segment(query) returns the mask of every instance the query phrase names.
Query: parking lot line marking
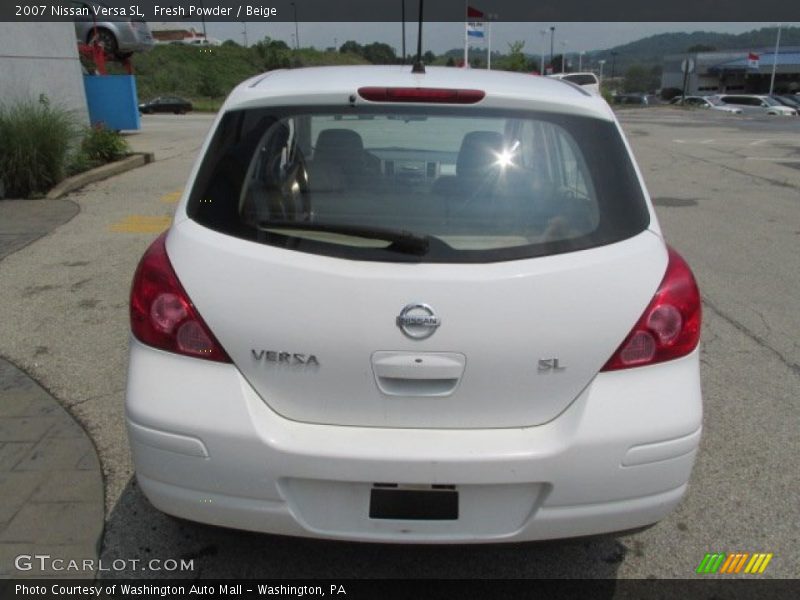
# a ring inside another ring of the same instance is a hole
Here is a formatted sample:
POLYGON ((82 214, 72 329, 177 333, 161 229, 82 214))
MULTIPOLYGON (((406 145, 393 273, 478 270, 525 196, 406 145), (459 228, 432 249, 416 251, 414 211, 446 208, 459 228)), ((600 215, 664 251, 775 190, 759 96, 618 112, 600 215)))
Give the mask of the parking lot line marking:
POLYGON ((749 143, 750 146, 757 146, 765 143, 772 140, 768 139, 758 139, 760 140, 756 140, 749 143))
POLYGON ((131 215, 121 220, 110 225, 109 229, 114 232, 125 233, 158 233, 168 228, 173 220, 170 216, 157 216, 131 215))
POLYGON ((754 160, 775 162, 784 163, 800 163, 800 159, 796 158, 769 157, 745 157, 749 160, 754 160))
POLYGON ((166 194, 161 197, 161 202, 166 203, 175 203, 179 201, 183 191, 183 189, 172 192, 166 194))

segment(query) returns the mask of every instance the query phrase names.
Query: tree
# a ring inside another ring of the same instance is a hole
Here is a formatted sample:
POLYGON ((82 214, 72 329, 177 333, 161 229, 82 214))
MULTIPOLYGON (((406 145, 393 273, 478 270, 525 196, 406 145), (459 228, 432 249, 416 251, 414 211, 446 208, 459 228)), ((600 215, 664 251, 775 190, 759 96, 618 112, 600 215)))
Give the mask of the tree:
POLYGON ((259 58, 265 70, 270 70, 282 68, 287 68, 291 66, 291 56, 292 52, 284 41, 274 40, 266 36, 264 39, 253 45, 253 50, 259 58))
POLYGON ((423 62, 427 64, 431 64, 436 60, 436 56, 435 55, 432 51, 428 50, 423 55, 423 62))
POLYGON ((347 40, 340 48, 340 53, 350 53, 355 54, 360 56, 364 56, 364 50, 362 46, 356 42, 352 40, 347 40))
POLYGON ((446 66, 451 67, 455 67, 456 65, 454 58, 451 56, 447 57, 446 66))
POLYGON ((518 40, 508 44, 509 48, 509 54, 504 62, 504 66, 505 70, 524 72, 527 71, 528 62, 522 51, 525 41, 518 40))
POLYGON ((394 49, 386 43, 374 42, 362 47, 362 56, 368 61, 373 64, 394 64, 397 62, 397 58, 394 49))
POLYGON ((687 53, 703 52, 707 52, 714 51, 717 49, 715 47, 703 44, 695 44, 687 49, 687 53))
POLYGON ((650 84, 652 80, 652 72, 641 65, 631 65, 625 72, 625 82, 622 87, 627 92, 645 92, 651 88, 650 84))

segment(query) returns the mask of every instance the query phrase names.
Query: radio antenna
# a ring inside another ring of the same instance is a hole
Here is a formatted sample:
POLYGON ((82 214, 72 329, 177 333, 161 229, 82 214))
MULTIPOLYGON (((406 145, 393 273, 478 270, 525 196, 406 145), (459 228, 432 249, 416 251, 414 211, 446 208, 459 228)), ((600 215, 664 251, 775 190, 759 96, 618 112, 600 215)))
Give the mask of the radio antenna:
POLYGON ((417 45, 417 55, 412 69, 412 73, 424 74, 426 72, 424 64, 422 60, 422 38, 423 16, 423 10, 424 0, 419 0, 418 36, 417 45))

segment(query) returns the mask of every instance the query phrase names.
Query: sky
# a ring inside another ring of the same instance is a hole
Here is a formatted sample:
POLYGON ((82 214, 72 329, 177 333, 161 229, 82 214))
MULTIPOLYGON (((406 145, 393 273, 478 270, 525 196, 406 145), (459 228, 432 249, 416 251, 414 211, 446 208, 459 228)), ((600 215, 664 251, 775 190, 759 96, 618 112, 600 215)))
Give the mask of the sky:
MULTIPOLYGON (((549 26, 555 26, 555 53, 601 50, 660 33, 707 31, 726 33, 740 33, 764 27, 775 27, 775 22, 721 23, 694 22, 652 23, 600 22, 588 23, 536 23, 496 22, 491 25, 492 49, 506 53, 510 42, 525 40, 524 52, 538 55, 546 45, 549 54, 549 26), (546 36, 541 34, 541 30, 548 30, 546 36)), ((301 22, 297 25, 301 45, 322 49, 332 46, 340 47, 346 40, 354 40, 362 44, 377 41, 387 43, 400 53, 402 36, 400 23, 321 23, 301 22)), ((268 36, 285 41, 290 47, 294 45, 295 24, 291 22, 279 23, 248 22, 246 26, 240 22, 206 22, 209 37, 223 40, 232 39, 242 44, 244 40, 243 32, 246 27, 249 44, 268 36)), ((429 22, 423 25, 423 49, 439 54, 453 48, 464 48, 464 23, 429 22)), ((416 49, 417 23, 407 23, 406 28, 406 50, 410 55, 416 49)), ((151 26, 158 26, 183 28, 193 26, 201 32, 202 24, 183 21, 179 23, 161 24, 151 22, 151 26)), ((473 42, 473 47, 486 47, 482 42, 473 42)), ((800 23, 786 23, 783 25, 800 26, 800 23)))

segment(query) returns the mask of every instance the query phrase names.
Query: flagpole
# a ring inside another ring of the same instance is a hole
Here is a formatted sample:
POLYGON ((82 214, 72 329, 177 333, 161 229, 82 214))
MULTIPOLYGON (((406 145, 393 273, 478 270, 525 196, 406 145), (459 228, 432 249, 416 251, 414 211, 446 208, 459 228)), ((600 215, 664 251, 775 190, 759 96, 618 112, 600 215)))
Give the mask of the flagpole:
POLYGON ((770 97, 773 93, 776 74, 777 58, 779 50, 781 34, 781 25, 779 22, 778 27, 777 36, 775 50, 773 57, 773 61, 769 93, 770 97))

